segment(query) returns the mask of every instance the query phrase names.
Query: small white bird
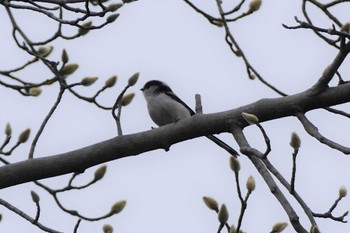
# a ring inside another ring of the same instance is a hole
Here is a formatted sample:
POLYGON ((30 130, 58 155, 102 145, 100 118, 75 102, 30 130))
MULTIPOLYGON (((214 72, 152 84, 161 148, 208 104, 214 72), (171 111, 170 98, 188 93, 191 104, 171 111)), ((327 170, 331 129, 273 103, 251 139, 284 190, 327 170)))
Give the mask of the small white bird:
MULTIPOLYGON (((149 114, 151 118, 158 126, 162 126, 167 124, 176 122, 183 119, 189 118, 196 113, 189 107, 178 97, 174 93, 168 85, 163 82, 156 80, 148 81, 141 90, 146 100, 149 114)), ((236 151, 228 145, 216 137, 212 135, 205 136, 224 149, 229 153, 234 156, 239 155, 236 151)))

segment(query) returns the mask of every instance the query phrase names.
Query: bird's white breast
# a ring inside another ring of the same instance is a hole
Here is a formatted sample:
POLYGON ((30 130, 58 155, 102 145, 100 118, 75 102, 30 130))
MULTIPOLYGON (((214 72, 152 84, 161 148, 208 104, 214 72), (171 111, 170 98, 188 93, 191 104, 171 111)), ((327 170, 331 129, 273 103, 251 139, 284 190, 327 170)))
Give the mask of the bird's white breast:
POLYGON ((145 98, 147 102, 147 106, 148 108, 149 114, 153 121, 159 126, 160 126, 175 122, 179 120, 191 117, 191 115, 187 108, 167 95, 163 93, 161 93, 157 95, 145 95, 145 98))

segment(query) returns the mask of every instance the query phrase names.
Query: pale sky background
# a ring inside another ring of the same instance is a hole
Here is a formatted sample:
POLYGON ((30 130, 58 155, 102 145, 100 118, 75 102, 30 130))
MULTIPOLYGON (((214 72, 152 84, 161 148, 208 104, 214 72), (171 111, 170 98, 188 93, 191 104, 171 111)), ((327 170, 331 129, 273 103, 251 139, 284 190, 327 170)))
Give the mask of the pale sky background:
MULTIPOLYGON (((133 103, 123 110, 122 118, 124 135, 148 130, 154 125, 148 115, 145 102, 139 89, 149 80, 158 79, 167 82, 178 96, 193 107, 195 94, 201 94, 205 113, 228 110, 266 98, 279 97, 258 81, 249 81, 242 61, 233 55, 225 42, 223 29, 209 24, 205 18, 195 12, 181 0, 145 0, 129 4, 120 9, 120 16, 116 22, 99 31, 94 31, 83 37, 72 41, 59 40, 52 44, 56 48, 50 58, 60 59, 62 48, 67 49, 71 63, 79 63, 80 69, 68 79, 73 83, 87 76, 96 76, 100 78, 94 87, 76 89, 90 96, 112 75, 117 75, 119 79, 116 87, 102 94, 100 101, 106 105, 111 105, 132 74, 140 72, 140 78, 137 84, 128 91, 137 93, 133 103)), ((210 196, 227 205, 230 215, 229 224, 236 224, 240 209, 233 176, 228 164, 229 157, 225 152, 203 137, 171 146, 170 152, 158 150, 108 163, 106 178, 86 190, 62 194, 64 205, 92 217, 106 213, 117 200, 127 199, 127 205, 121 214, 99 222, 82 222, 78 232, 102 232, 103 223, 111 224, 117 233, 215 233, 219 225, 216 214, 205 206, 202 200, 202 196, 210 196)), ((295 25, 294 15, 302 19, 300 1, 271 0, 265 1, 258 12, 231 25, 232 33, 251 62, 264 78, 286 93, 293 94, 306 90, 318 79, 327 65, 335 58, 336 50, 328 46, 308 30, 286 30, 280 24, 295 25)), ((291 117, 262 124, 273 142, 269 159, 289 181, 290 177, 292 148, 288 145, 293 130, 301 136, 302 144, 297 163, 296 189, 314 212, 326 212, 337 197, 340 185, 350 186, 349 157, 318 143, 304 132, 300 123, 291 117)), ((57 111, 49 122, 37 146, 35 157, 49 156, 87 146, 116 136, 115 123, 110 113, 66 94, 57 111)), ((33 129, 31 139, 56 98, 58 86, 45 88, 39 98, 24 97, 13 91, 0 87, 0 133, 8 121, 13 127, 14 140, 27 126, 33 129)), ((256 233, 270 232, 272 225, 280 221, 288 221, 288 217, 250 162, 245 156, 240 156, 241 168, 240 176, 244 195, 246 179, 251 175, 256 179, 257 186, 249 201, 242 228, 245 232, 256 233)), ((35 190, 41 197, 42 213, 40 222, 49 227, 65 232, 72 232, 77 219, 66 214, 56 207, 51 197, 41 188, 29 183, 1 190, 0 197, 34 217, 36 208, 30 197, 30 190, 35 190)), ((17 48, 11 39, 11 30, 5 10, 0 9, 0 69, 12 68, 22 64, 29 58, 17 48)), ((307 114, 325 136, 349 146, 349 121, 324 111, 315 111, 307 114)), ((55 29, 46 18, 34 16, 23 11, 17 11, 17 19, 33 39, 44 38, 55 29)), ((0 223, 0 232, 29 233, 42 232, 38 229, 0 206, 3 219, 0 223)), ((349 225, 328 220, 317 219, 322 232, 345 232, 349 230, 349 225)), ((52 76, 43 66, 34 66, 22 73, 23 77, 33 80, 43 80, 52 76)), ((263 139, 256 127, 248 127, 245 131, 251 145, 261 150, 265 149, 263 139)), ((29 147, 28 143, 20 147, 8 160, 13 162, 26 159, 29 147)), ((52 187, 63 187, 70 175, 42 181, 52 187)), ((215 1, 198 1, 198 6, 215 15, 217 11, 215 1)), ((333 213, 337 216, 350 209, 350 200, 346 198, 333 213)), ((90 180, 96 168, 88 169, 78 180, 82 182, 90 180)), ((315 24, 326 28, 332 27, 315 13, 315 24)), ((227 133, 218 136, 237 149, 237 145, 227 133)), ((350 74, 348 60, 340 70, 345 80, 350 74)), ((308 230, 309 225, 303 212, 295 205, 301 221, 308 230)), ((349 20, 348 9, 342 8, 339 17, 344 23, 349 20)), ((286 233, 295 232, 289 223, 286 233)), ((349 111, 349 106, 345 105, 343 109, 349 111)), ((0 134, 0 142, 5 137, 0 134)))

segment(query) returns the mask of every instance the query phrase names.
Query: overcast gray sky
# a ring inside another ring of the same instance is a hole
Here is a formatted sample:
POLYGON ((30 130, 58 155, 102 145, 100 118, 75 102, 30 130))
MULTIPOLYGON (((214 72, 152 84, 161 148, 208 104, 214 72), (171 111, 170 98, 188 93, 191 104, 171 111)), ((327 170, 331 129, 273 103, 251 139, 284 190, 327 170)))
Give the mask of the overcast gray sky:
MULTIPOLYGON (((124 135, 151 129, 154 124, 149 118, 144 100, 139 90, 147 80, 157 79, 167 82, 178 96, 190 106, 194 107, 194 94, 201 94, 205 114, 232 109, 265 98, 279 97, 259 82, 248 79, 243 62, 233 55, 225 42, 223 29, 211 25, 182 1, 168 0, 147 0, 129 4, 120 9, 120 16, 115 23, 76 40, 55 42, 52 57, 59 59, 62 49, 66 49, 72 63, 79 63, 80 69, 68 79, 74 82, 86 76, 97 76, 101 79, 92 87, 76 89, 90 96, 112 75, 118 75, 118 86, 102 95, 101 102, 110 106, 131 75, 140 71, 139 83, 128 91, 137 93, 133 103, 123 110, 122 120, 124 135)), ((108 163, 106 177, 89 189, 61 195, 66 207, 93 217, 107 212, 113 203, 126 198, 127 204, 122 213, 103 221, 92 223, 82 221, 79 232, 100 232, 104 223, 112 224, 116 232, 145 233, 211 233, 217 231, 218 223, 216 215, 205 206, 202 200, 202 196, 210 196, 227 205, 230 215, 229 224, 236 224, 240 209, 234 182, 234 176, 229 167, 227 154, 203 137, 171 146, 170 152, 159 150, 108 163)), ((294 15, 301 16, 299 1, 264 1, 261 10, 231 26, 232 32, 253 65, 269 82, 289 94, 297 93, 310 87, 334 58, 336 50, 328 46, 306 30, 286 30, 280 24, 294 25, 294 15)), ((292 149, 289 145, 290 135, 294 130, 302 138, 302 147, 299 153, 296 189, 314 212, 326 212, 337 197, 339 186, 344 185, 350 187, 349 158, 322 145, 304 133, 301 125, 296 119, 286 118, 263 124, 272 142, 272 151, 269 157, 286 179, 290 179, 292 149)), ((37 146, 35 157, 52 155, 86 146, 116 136, 116 128, 110 112, 101 110, 67 94, 45 130, 37 146)), ((16 135, 29 126, 35 133, 55 99, 59 87, 44 88, 40 98, 25 98, 14 92, 1 87, 0 96, 0 129, 10 122, 16 135)), ((259 175, 246 157, 241 155, 240 160, 242 168, 240 176, 243 188, 249 175, 253 175, 258 185, 249 202, 242 229, 247 232, 269 232, 275 222, 288 221, 288 217, 267 188, 259 175)), ((52 199, 40 188, 31 184, 25 184, 0 191, 0 196, 34 217, 35 207, 31 201, 30 190, 34 190, 41 196, 42 208, 41 223, 64 232, 72 232, 76 219, 62 213, 55 205, 52 199)), ((11 29, 4 10, 0 8, 0 69, 18 66, 28 59, 23 51, 17 49, 11 38, 11 29)), ((308 114, 323 134, 348 146, 349 138, 348 123, 343 118, 331 115, 323 110, 308 114)), ((52 25, 41 17, 36 17, 19 10, 16 16, 33 38, 45 38, 48 32, 53 30, 52 25)), ((0 232, 41 232, 29 223, 0 207, 3 219, 0 225, 0 232)), ((349 225, 326 220, 318 220, 322 232, 347 232, 349 225)), ((248 127, 245 131, 252 146, 264 150, 264 141, 256 127, 248 127)), ((50 72, 37 66, 22 73, 29 78, 47 79, 50 72)), ((9 160, 14 162, 27 158, 29 144, 20 148, 9 160)), ((70 176, 66 176, 42 181, 53 187, 62 187, 70 176)), ((216 15, 215 1, 195 1, 204 9, 216 15)), ((341 215, 350 207, 349 199, 344 199, 334 213, 341 215)), ((81 175, 79 181, 84 182, 93 176, 94 168, 81 175)), ((237 148, 232 136, 223 133, 219 137, 237 148)), ((308 224, 304 213, 297 207, 301 222, 308 224)), ((349 69, 344 68, 340 69, 345 79, 349 76, 349 69)), ((319 18, 318 26, 331 27, 319 18)), ((290 224, 284 232, 289 233, 294 232, 290 224)), ((350 106, 343 106, 346 111, 350 106)))

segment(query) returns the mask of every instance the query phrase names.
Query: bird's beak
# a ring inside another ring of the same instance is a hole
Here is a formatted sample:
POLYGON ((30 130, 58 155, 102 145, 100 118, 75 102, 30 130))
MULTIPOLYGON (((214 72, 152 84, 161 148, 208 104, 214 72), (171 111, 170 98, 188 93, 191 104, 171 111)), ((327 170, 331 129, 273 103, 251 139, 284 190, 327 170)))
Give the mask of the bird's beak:
POLYGON ((142 91, 144 91, 144 88, 139 89, 142 91))

